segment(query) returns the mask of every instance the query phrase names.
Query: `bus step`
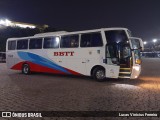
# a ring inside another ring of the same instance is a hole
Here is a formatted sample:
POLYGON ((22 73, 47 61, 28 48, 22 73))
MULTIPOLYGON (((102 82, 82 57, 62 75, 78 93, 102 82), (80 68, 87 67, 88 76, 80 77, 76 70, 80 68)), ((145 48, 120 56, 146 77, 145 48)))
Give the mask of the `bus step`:
POLYGON ((118 73, 123 74, 131 74, 131 72, 121 72, 121 71, 118 73))
POLYGON ((123 66, 121 66, 120 69, 119 74, 119 78, 130 78, 131 76, 131 68, 123 66))
POLYGON ((128 76, 132 75, 131 74, 131 72, 119 72, 119 76, 122 76, 120 75, 124 76, 123 75, 128 76))
POLYGON ((129 68, 120 68, 120 72, 131 72, 131 69, 129 68))
POLYGON ((131 78, 128 76, 119 76, 119 78, 131 78))
POLYGON ((130 70, 132 68, 122 68, 124 67, 120 68, 122 70, 130 70))

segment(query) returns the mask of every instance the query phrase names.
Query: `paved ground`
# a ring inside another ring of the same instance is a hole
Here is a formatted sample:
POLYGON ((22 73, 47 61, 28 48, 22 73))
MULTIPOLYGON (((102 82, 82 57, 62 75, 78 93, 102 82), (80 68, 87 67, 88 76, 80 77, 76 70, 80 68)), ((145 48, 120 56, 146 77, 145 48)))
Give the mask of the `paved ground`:
MULTIPOLYGON (((160 111, 160 59, 143 59, 142 73, 139 79, 135 80, 109 80, 105 82, 100 83, 87 77, 63 76, 59 75, 43 74, 34 74, 27 76, 22 74, 18 71, 7 70, 5 63, 0 63, 0 111, 63 111, 93 111, 97 110, 106 111, 142 111, 146 110, 151 111, 160 111)), ((149 120, 153 118, 143 118, 149 120)), ((120 119, 120 118, 112 118, 113 119, 120 119)), ((111 118, 104 118, 110 120, 111 118)), ((121 118, 122 120, 127 118, 121 118)), ((60 119, 65 119, 64 117, 60 119)), ((82 119, 87 119, 86 117, 82 119)), ((93 119, 98 119, 97 117, 93 119)))

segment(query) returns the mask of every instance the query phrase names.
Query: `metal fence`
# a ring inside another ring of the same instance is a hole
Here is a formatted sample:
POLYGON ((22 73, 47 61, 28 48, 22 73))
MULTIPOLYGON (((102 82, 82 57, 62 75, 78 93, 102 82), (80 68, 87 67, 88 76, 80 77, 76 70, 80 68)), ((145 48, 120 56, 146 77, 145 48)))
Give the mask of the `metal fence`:
POLYGON ((143 57, 154 58, 160 58, 160 52, 141 52, 141 56, 143 57))

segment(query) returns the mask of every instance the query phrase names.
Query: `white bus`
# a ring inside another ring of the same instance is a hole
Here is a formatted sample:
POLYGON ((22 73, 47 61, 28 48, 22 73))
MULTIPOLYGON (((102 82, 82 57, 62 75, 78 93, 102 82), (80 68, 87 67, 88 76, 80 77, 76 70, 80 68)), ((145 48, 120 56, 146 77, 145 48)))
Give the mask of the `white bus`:
POLYGON ((131 36, 131 32, 125 28, 103 28, 101 29, 89 30, 74 32, 68 32, 64 31, 44 33, 28 37, 16 38, 8 38, 6 46, 6 61, 8 68, 16 70, 21 70, 23 74, 29 75, 32 72, 42 72, 62 74, 79 75, 92 76, 99 81, 103 81, 106 78, 127 78, 134 79, 138 77, 141 71, 141 63, 140 52, 143 48, 143 43, 140 38, 136 38, 131 36))

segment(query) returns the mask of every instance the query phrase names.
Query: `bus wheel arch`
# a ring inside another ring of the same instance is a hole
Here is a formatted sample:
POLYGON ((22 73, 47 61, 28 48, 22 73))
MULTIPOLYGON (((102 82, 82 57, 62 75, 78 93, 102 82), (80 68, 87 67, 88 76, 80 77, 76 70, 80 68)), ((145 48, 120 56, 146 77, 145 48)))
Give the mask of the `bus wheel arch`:
POLYGON ((94 66, 91 70, 91 76, 98 81, 101 82, 105 80, 105 68, 103 66, 98 65, 94 66))
POLYGON ((26 75, 29 75, 31 73, 30 69, 30 65, 29 64, 25 62, 25 63, 22 64, 22 73, 26 75))

